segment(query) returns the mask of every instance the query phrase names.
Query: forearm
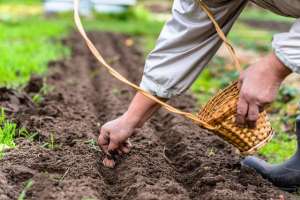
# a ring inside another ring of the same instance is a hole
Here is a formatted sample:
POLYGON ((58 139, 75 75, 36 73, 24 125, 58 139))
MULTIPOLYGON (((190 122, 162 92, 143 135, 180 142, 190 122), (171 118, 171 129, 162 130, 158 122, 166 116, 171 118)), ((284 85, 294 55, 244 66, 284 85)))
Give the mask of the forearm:
POLYGON ((283 80, 289 75, 292 73, 291 69, 290 69, 286 66, 285 65, 275 54, 276 53, 271 53, 265 58, 267 61, 267 62, 266 66, 270 68, 270 70, 273 70, 275 74, 277 74, 278 79, 283 80))
POLYGON ((133 99, 130 104, 127 111, 124 113, 123 118, 134 127, 141 127, 160 107, 160 105, 142 94, 138 92, 133 99))

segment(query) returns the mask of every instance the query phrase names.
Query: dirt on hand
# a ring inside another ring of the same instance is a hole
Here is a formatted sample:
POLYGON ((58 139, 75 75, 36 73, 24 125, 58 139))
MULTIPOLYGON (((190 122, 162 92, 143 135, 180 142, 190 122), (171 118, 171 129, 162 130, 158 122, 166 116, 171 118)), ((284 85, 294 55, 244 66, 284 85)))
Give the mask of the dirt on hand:
MULTIPOLYGON (((163 110, 159 111, 131 140, 134 146, 131 152, 127 155, 118 159, 116 167, 112 169, 105 168, 102 164, 104 156, 96 143, 100 125, 121 115, 126 109, 133 95, 134 91, 113 78, 102 68, 98 64, 85 46, 78 34, 73 34, 63 42, 72 48, 72 55, 69 59, 50 63, 50 72, 47 83, 53 85, 55 89, 48 94, 40 105, 36 107, 27 106, 27 111, 15 112, 14 117, 20 125, 25 127, 32 132, 37 132, 38 136, 32 141, 21 137, 17 138, 17 147, 6 152, 4 157, 0 162, 0 200, 17 199, 29 179, 33 182, 26 192, 26 199, 67 199, 78 200, 87 199, 116 200, 120 199, 129 200, 186 200, 262 200, 297 199, 297 197, 278 190, 251 170, 242 168, 240 164, 240 158, 235 149, 214 135, 181 117, 173 115, 163 110)), ((129 36, 109 33, 93 32, 89 34, 97 47, 114 67, 132 81, 138 83, 142 73, 144 61, 143 55, 137 48, 124 45, 129 36)), ((188 111, 195 111, 195 101, 191 95, 184 95, 173 100, 172 104, 188 111)))

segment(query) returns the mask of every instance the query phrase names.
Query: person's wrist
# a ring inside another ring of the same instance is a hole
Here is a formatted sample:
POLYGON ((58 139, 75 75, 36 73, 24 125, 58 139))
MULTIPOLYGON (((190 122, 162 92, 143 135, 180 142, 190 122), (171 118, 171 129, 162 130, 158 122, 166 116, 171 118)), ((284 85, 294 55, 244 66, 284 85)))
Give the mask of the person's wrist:
POLYGON ((267 58, 267 62, 268 62, 266 66, 269 66, 271 69, 275 74, 279 81, 283 81, 288 75, 292 73, 292 71, 282 63, 280 59, 274 54, 276 53, 271 53, 267 58))
POLYGON ((140 121, 140 118, 139 117, 135 115, 131 115, 130 113, 126 112, 121 116, 121 119, 125 125, 131 128, 136 128, 138 125, 140 121))

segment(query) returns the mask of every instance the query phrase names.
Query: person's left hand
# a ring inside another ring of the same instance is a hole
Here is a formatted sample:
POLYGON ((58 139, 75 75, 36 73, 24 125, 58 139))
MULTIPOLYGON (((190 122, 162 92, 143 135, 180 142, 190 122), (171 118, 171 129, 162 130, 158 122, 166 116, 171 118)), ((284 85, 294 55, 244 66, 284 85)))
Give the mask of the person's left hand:
POLYGON ((274 101, 278 92, 280 86, 282 82, 291 72, 291 70, 284 66, 274 53, 272 53, 246 69, 245 71, 241 73, 239 81, 240 95, 237 107, 237 111, 236 122, 239 126, 244 127, 255 128, 256 124, 259 114, 264 108, 267 105, 274 101))

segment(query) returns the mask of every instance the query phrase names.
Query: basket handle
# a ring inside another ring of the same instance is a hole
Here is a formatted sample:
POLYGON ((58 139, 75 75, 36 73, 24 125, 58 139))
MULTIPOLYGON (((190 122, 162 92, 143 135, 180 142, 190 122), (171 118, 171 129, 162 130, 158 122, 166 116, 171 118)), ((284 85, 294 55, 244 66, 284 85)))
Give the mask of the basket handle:
MULTIPOLYGON (((202 120, 201 120, 195 115, 191 113, 182 111, 178 109, 159 99, 148 92, 144 90, 137 85, 131 82, 113 68, 108 64, 92 42, 87 35, 82 24, 79 13, 79 8, 80 0, 74 0, 74 18, 76 26, 78 30, 91 52, 100 63, 106 68, 109 73, 117 79, 126 84, 130 86, 145 96, 149 98, 159 104, 165 109, 173 113, 181 115, 195 122, 201 126, 207 129, 213 130, 216 128, 209 124, 202 120)), ((199 6, 206 12, 208 16, 212 21, 214 25, 216 30, 220 37, 224 42, 235 62, 235 66, 239 71, 241 68, 238 59, 235 53, 233 48, 222 31, 218 24, 215 20, 213 14, 209 10, 209 9, 202 0, 199 0, 199 6)))

